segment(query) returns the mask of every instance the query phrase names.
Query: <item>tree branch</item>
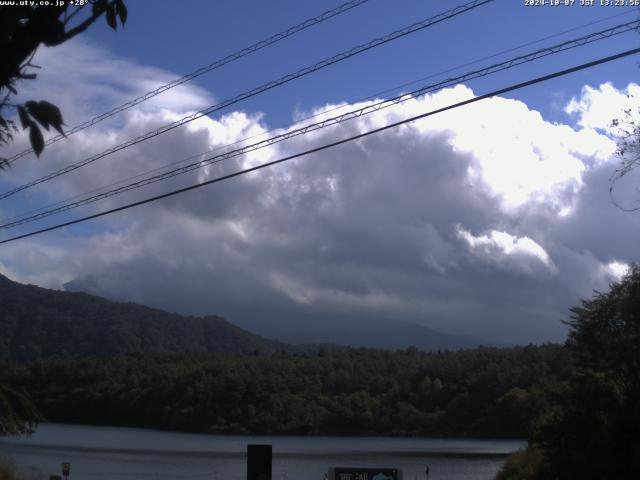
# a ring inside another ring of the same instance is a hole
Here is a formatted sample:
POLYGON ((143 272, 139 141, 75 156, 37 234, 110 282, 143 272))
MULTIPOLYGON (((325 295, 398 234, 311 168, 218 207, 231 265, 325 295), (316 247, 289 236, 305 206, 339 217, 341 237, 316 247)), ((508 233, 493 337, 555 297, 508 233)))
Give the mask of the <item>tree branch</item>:
POLYGON ((114 2, 112 1, 96 7, 92 12, 91 16, 86 19, 78 25, 67 32, 59 38, 56 42, 52 42, 49 46, 56 46, 70 39, 83 32, 97 20, 107 9, 114 2))

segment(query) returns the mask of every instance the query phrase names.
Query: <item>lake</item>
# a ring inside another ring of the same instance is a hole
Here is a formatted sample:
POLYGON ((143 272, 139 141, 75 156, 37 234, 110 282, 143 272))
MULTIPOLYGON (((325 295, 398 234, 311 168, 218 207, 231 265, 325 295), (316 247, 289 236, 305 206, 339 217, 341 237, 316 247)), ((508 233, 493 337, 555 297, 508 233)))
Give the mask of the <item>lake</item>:
POLYGON ((60 475, 62 462, 71 462, 71 480, 246 480, 246 444, 273 444, 273 480, 322 480, 329 467, 361 466, 399 468, 403 469, 403 480, 426 480, 425 469, 429 464, 430 474, 429 480, 488 480, 493 478, 505 456, 523 446, 525 441, 507 440, 372 437, 316 437, 189 434, 130 428, 52 424, 41 424, 35 434, 28 437, 0 437, 0 456, 12 458, 20 470, 60 475))

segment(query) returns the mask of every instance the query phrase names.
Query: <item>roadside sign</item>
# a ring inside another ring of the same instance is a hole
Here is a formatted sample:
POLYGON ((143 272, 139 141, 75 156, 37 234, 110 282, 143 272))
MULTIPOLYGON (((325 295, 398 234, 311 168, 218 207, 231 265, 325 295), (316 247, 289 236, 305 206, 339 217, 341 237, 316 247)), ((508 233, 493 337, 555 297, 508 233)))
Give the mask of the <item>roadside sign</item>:
POLYGON ((68 462, 63 462, 62 465, 62 475, 66 477, 68 477, 70 473, 70 463, 68 462))
POLYGON ((328 480, 402 480, 402 470, 394 468, 347 467, 333 467, 329 469, 328 480))

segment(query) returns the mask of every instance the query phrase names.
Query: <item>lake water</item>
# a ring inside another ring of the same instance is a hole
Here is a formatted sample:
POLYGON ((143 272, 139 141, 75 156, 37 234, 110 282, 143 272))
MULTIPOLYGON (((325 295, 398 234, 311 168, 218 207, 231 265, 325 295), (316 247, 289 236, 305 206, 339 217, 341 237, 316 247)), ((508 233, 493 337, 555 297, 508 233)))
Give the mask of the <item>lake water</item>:
POLYGON ((0 437, 0 455, 12 459, 20 470, 60 475, 62 462, 71 462, 71 480, 246 480, 246 447, 252 443, 273 445, 273 480, 322 480, 329 467, 378 467, 399 468, 403 470, 403 480, 426 480, 425 469, 429 464, 430 474, 429 480, 488 480, 493 478, 507 454, 523 446, 523 441, 501 440, 368 437, 241 436, 175 433, 143 429, 53 424, 41 424, 35 434, 28 437, 0 437))

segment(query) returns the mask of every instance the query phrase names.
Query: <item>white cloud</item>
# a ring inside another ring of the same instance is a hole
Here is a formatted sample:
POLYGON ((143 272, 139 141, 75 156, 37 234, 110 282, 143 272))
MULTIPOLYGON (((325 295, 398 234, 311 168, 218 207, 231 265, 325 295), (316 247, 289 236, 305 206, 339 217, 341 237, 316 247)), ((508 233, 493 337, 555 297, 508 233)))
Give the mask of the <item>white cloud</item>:
MULTIPOLYGON (((436 133, 449 133, 451 146, 461 154, 470 153, 474 160, 467 171, 469 184, 486 190, 500 199, 503 210, 509 212, 532 203, 544 204, 558 212, 568 208, 567 199, 580 189, 582 176, 589 163, 603 163, 615 152, 615 144, 610 139, 591 130, 575 130, 565 125, 557 125, 545 121, 538 112, 531 110, 522 102, 503 98, 493 98, 417 121, 413 127, 423 135, 432 135, 436 133)), ((383 113, 364 120, 362 130, 379 127, 389 121, 435 109, 472 98, 474 94, 467 86, 460 85, 420 99, 408 101, 394 113, 383 113)))
POLYGON ((629 264, 622 262, 614 260, 609 262, 602 267, 605 272, 616 281, 620 281, 628 271, 630 267, 629 264))
POLYGON ((625 110, 630 109, 635 113, 640 106, 640 86, 631 82, 624 90, 617 89, 610 83, 605 83, 596 88, 589 86, 584 86, 579 98, 574 97, 565 107, 565 112, 576 117, 578 125, 585 129, 596 129, 614 135, 618 132, 617 128, 612 127, 612 120, 623 118, 625 110))
MULTIPOLYGON (((581 157, 585 150, 585 134, 564 126, 552 124, 543 120, 539 113, 528 109, 524 103, 512 100, 497 98, 470 106, 464 115, 459 111, 455 117, 456 133, 454 144, 459 150, 472 152, 477 161, 470 172, 470 181, 475 184, 481 181, 489 188, 490 192, 500 197, 503 208, 510 210, 532 203, 545 204, 557 210, 566 207, 566 194, 580 189, 582 175, 586 167, 581 157)), ((589 155, 601 159, 614 151, 614 147, 608 139, 601 137, 589 137, 591 145, 589 155)))
POLYGON ((536 259, 546 266, 550 271, 555 271, 556 269, 548 254, 542 246, 527 236, 521 237, 515 236, 503 231, 491 230, 488 235, 475 236, 460 226, 458 226, 458 234, 473 250, 481 252, 497 260, 506 256, 519 256, 532 257, 536 259))
MULTIPOLYGON (((309 327, 304 322, 334 322, 337 329, 345 317, 365 323, 377 319, 421 322, 442 330, 488 336, 499 341, 561 340, 564 328, 558 321, 583 292, 589 293, 606 272, 616 276, 630 257, 640 225, 620 215, 598 194, 614 144, 586 115, 580 129, 550 123, 520 101, 494 98, 281 165, 106 218, 101 221, 12 244, 0 250, 0 269, 21 280, 58 287, 70 280, 102 294, 190 313, 220 313, 241 324, 268 333, 266 322, 292 329, 309 327), (617 229, 615 242, 606 237, 617 229)), ((214 119, 204 118, 33 190, 31 200, 59 199, 266 131, 268 126, 260 112, 229 112, 214 119)), ((3 184, 17 184, 42 174, 43 163, 51 170, 164 124, 212 102, 212 95, 188 84, 174 95, 133 109, 105 127, 88 130, 47 150, 42 161, 26 161, 0 179, 3 184)), ((462 85, 302 137, 107 202, 112 206, 294 153, 473 96, 471 89, 462 85)), ((126 66, 130 78, 171 79, 171 74, 114 58, 85 44, 48 52, 42 67, 58 81, 68 62, 85 86, 82 103, 60 91, 59 105, 80 121, 103 105, 138 91, 140 85, 125 84, 118 71, 126 66), (83 74, 83 65, 99 54, 110 60, 83 74)), ((16 203, 2 206, 17 211, 24 205, 16 203)), ((106 207, 102 203, 82 212, 106 207)))
MULTIPOLYGON (((55 47, 45 47, 38 49, 34 63, 46 67, 37 71, 38 77, 36 81, 22 83, 20 90, 21 97, 47 96, 57 104, 64 104, 66 124, 71 125, 86 120, 87 113, 101 114, 117 105, 127 102, 178 78, 179 76, 161 69, 136 63, 132 60, 115 57, 111 52, 98 46, 85 44, 80 39, 55 47), (41 84, 47 84, 47 91, 42 91, 41 84)), ((137 111, 157 111, 162 108, 171 111, 197 110, 215 102, 214 96, 190 82, 172 89, 136 106, 137 111)))

